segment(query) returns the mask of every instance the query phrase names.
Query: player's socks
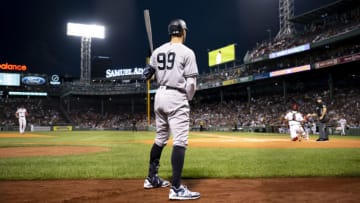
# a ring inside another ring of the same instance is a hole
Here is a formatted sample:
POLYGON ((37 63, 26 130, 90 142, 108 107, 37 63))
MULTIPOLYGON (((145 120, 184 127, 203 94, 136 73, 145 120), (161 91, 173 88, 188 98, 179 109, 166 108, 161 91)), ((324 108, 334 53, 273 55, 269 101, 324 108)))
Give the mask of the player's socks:
POLYGON ((148 176, 150 177, 155 176, 158 172, 158 171, 160 164, 159 165, 161 154, 163 149, 164 148, 159 146, 154 143, 150 152, 149 172, 148 176))
POLYGON ((185 153, 186 148, 178 146, 174 146, 173 148, 171 160, 173 174, 172 175, 172 186, 175 186, 173 187, 177 188, 180 186, 181 182, 181 175, 184 163, 185 153))

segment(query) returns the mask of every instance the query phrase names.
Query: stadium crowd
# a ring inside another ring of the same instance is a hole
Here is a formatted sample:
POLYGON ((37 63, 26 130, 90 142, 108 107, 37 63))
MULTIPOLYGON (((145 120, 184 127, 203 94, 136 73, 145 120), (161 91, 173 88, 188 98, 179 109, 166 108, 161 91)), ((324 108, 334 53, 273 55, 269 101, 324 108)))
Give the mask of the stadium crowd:
POLYGON ((117 111, 107 112, 103 114, 100 113, 93 108, 86 109, 80 109, 75 111, 71 111, 70 115, 74 122, 77 127, 86 129, 86 128, 102 130, 100 129, 116 129, 127 130, 132 129, 133 123, 136 122, 136 128, 140 130, 145 130, 147 126, 147 121, 145 113, 126 113, 117 111))
POLYGON ((16 110, 23 104, 29 114, 27 118, 26 118, 28 125, 48 126, 66 123, 66 121, 62 115, 57 103, 53 99, 47 98, 42 98, 31 97, 27 98, 1 98, 0 109, 3 111, 0 111, 0 126, 17 126, 18 122, 15 116, 16 110))
POLYGON ((342 34, 346 33, 359 28, 360 24, 360 10, 358 6, 352 10, 345 13, 338 14, 332 15, 325 15, 319 20, 314 21, 304 25, 304 30, 301 32, 293 36, 285 36, 277 37, 271 40, 267 40, 257 44, 253 50, 249 51, 245 57, 245 61, 252 61, 252 60, 273 52, 287 49, 308 43, 313 43, 333 37, 342 34))
POLYGON ((340 44, 335 46, 327 47, 326 49, 322 49, 314 50, 310 52, 303 53, 299 56, 300 55, 289 56, 285 58, 276 59, 270 60, 272 61, 267 60, 253 64, 249 64, 221 69, 216 72, 207 73, 203 74, 199 77, 198 82, 200 88, 205 87, 217 87, 221 86, 223 81, 230 80, 246 76, 263 73, 286 68, 304 65, 309 64, 313 65, 318 62, 330 59, 332 59, 353 54, 360 53, 360 41, 349 41, 349 42, 340 44))
MULTIPOLYGON (((287 102, 282 95, 260 96, 252 98, 250 103, 244 100, 231 100, 215 103, 214 102, 202 103, 196 100, 191 104, 191 126, 195 129, 199 128, 201 123, 204 129, 223 130, 232 130, 234 127, 250 129, 271 127, 273 132, 279 132, 279 129, 287 125, 282 119, 294 100, 300 104, 300 111, 305 115, 309 113, 314 113, 315 105, 314 98, 319 95, 323 97, 329 109, 330 124, 333 128, 339 126, 338 122, 343 116, 347 121, 347 127, 356 128, 360 127, 360 90, 356 89, 334 89, 334 100, 329 101, 329 92, 308 92, 305 94, 289 94, 287 102)), ((71 124, 79 128, 102 129, 121 129, 130 130, 135 123, 137 129, 142 130, 146 129, 147 125, 147 117, 145 112, 138 112, 132 113, 119 110, 115 105, 104 112, 100 113, 99 108, 85 104, 74 107, 68 114, 73 123, 69 123, 56 102, 52 99, 40 98, 27 98, 25 104, 29 112, 28 121, 28 125, 34 125, 45 126, 71 124)), ((2 110, 0 114, 0 126, 17 126, 18 124, 15 114, 17 107, 24 103, 24 99, 16 98, 3 98, 0 107, 2 110)), ((155 122, 154 115, 152 115, 151 122, 151 126, 155 127, 155 122)))
POLYGON ((360 127, 360 114, 358 113, 360 109, 360 91, 353 89, 335 89, 335 99, 330 102, 328 92, 318 93, 320 92, 311 92, 304 94, 289 94, 290 101, 285 101, 284 97, 280 95, 264 96, 251 99, 251 103, 232 100, 220 103, 216 103, 204 105, 199 103, 194 105, 192 108, 192 121, 194 126, 199 126, 201 122, 205 124, 205 128, 216 129, 233 129, 235 126, 240 127, 255 128, 278 127, 286 126, 287 124, 282 119, 288 110, 289 110, 294 100, 300 104, 300 111, 305 115, 309 113, 314 113, 316 96, 323 96, 329 110, 330 124, 333 128, 339 126, 338 122, 343 116, 347 121, 348 127, 360 127))

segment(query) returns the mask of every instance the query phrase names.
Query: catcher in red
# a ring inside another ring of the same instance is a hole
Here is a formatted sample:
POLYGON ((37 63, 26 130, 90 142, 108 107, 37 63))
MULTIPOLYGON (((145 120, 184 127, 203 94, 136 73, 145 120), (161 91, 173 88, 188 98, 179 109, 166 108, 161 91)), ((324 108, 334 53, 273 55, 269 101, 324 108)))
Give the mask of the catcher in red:
POLYGON ((304 129, 302 125, 304 121, 303 115, 298 111, 299 107, 300 106, 296 103, 294 103, 291 110, 287 112, 284 118, 288 123, 289 127, 290 135, 292 141, 297 141, 297 140, 301 141, 304 136, 305 138, 305 133, 304 129))

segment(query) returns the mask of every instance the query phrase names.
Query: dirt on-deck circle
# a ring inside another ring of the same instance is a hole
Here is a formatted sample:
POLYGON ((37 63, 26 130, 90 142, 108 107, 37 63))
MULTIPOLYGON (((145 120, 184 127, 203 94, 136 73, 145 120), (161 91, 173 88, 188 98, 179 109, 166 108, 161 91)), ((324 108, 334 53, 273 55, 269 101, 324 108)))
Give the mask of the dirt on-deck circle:
MULTIPOLYGON (((186 179, 182 181, 192 190, 200 192, 202 197, 195 202, 314 202, 358 202, 360 198, 360 177, 346 178, 330 178, 274 178, 266 179, 262 178, 254 179, 186 179)), ((156 203, 168 201, 169 188, 152 189, 148 190, 143 189, 143 179, 131 179, 127 180, 46 180, 24 181, 0 181, 0 202, 107 202, 152 202, 156 203)), ((310 141, 292 142, 286 137, 277 139, 228 136, 223 136, 208 134, 204 134, 204 137, 191 138, 189 142, 190 147, 215 147, 250 148, 360 148, 360 141, 356 140, 333 139, 329 142, 317 143, 313 137, 310 141)), ((0 157, 28 156, 32 154, 36 156, 50 156, 97 152, 109 149, 102 147, 65 146, 53 146, 51 147, 24 147, 0 148, 0 153, 0 157), (11 150, 19 150, 17 153, 11 150), (10 150, 6 152, 1 150, 10 150)), ((142 140, 141 143, 153 144, 153 140, 142 140)), ((47 135, 33 135, 41 137, 47 135)))
MULTIPOLYGON (((203 179, 183 180, 183 183, 187 185, 191 190, 201 192, 201 198, 193 202, 222 202, 226 203, 237 202, 300 202, 358 202, 360 198, 360 178, 279 178, 275 179, 203 179)), ((0 181, 0 202, 12 203, 13 202, 88 202, 107 203, 114 202, 146 202, 153 203, 168 202, 168 198, 169 188, 148 189, 148 190, 143 189, 143 179, 133 179, 131 180, 67 180, 23 181, 0 181)))

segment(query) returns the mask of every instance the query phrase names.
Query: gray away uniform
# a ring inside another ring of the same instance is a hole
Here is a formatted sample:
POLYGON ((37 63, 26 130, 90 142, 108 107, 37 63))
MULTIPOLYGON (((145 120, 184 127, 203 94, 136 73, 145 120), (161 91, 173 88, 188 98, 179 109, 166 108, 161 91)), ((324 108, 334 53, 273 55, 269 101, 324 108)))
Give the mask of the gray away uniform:
POLYGON ((188 101, 192 99, 194 92, 189 96, 189 92, 187 92, 187 80, 190 78, 196 78, 198 71, 195 54, 192 50, 183 44, 179 43, 172 43, 168 42, 156 49, 153 53, 150 60, 150 65, 156 69, 156 75, 157 83, 159 87, 156 92, 154 109, 156 117, 156 126, 157 126, 155 142, 159 147, 166 145, 171 132, 175 146, 187 147, 188 141, 190 109, 188 101))

